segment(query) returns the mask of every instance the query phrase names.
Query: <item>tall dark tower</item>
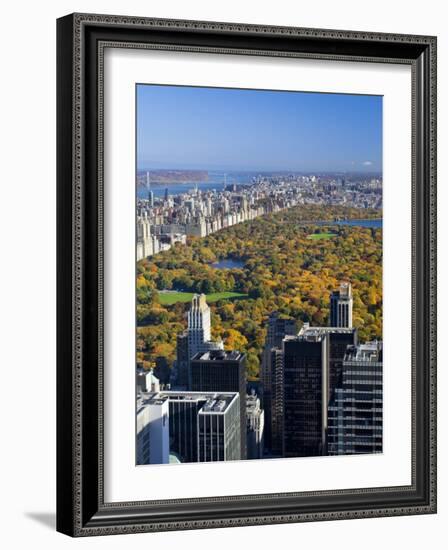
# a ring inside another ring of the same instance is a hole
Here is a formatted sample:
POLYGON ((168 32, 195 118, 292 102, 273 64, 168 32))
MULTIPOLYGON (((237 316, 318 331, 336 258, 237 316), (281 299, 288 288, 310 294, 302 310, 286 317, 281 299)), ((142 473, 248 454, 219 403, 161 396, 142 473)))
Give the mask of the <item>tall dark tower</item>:
POLYGON ((327 333, 318 329, 308 329, 306 336, 286 337, 283 342, 284 363, 283 368, 284 390, 284 414, 283 453, 285 457, 312 456, 318 456, 326 453, 326 440, 329 372, 329 338, 327 333))
POLYGON ((352 328, 352 319, 353 301, 351 285, 349 282, 342 282, 338 290, 334 290, 331 294, 330 299, 330 327, 339 327, 352 328))
POLYGON ((281 447, 283 446, 278 444, 279 437, 279 430, 283 422, 283 418, 278 418, 282 411, 279 407, 274 406, 275 394, 278 403, 280 402, 278 396, 283 393, 282 364, 282 342, 286 335, 297 335, 297 327, 295 319, 280 317, 278 313, 274 312, 268 317, 267 333, 262 358, 260 378, 261 384, 261 396, 262 406, 265 412, 265 446, 275 454, 281 454, 281 447))
POLYGON ((356 328, 326 327, 310 327, 308 323, 305 323, 298 334, 305 337, 309 331, 314 332, 318 329, 319 331, 327 333, 329 337, 329 398, 332 399, 336 388, 340 386, 342 379, 342 366, 344 357, 349 346, 356 346, 358 341, 356 328))
POLYGON ((164 199, 166 201, 168 201, 168 189, 167 187, 165 188, 164 199))
POLYGON ((352 346, 357 345, 358 340, 357 329, 353 328, 336 328, 330 327, 327 331, 329 338, 330 351, 329 356, 329 399, 333 397, 335 391, 340 385, 342 381, 342 366, 344 357, 348 346, 352 346))
POLYGON ((245 459, 247 455, 246 450, 246 388, 245 355, 237 351, 213 350, 196 354, 191 361, 190 367, 191 377, 191 390, 208 392, 212 391, 227 392, 238 392, 240 397, 241 448, 241 458, 245 459))
MULTIPOLYGON (((283 456, 283 440, 284 418, 284 391, 283 368, 283 361, 284 359, 282 350, 277 348, 272 348, 270 352, 271 356, 271 370, 272 374, 271 383, 271 390, 269 398, 269 403, 270 409, 269 413, 270 427, 270 447, 271 451, 274 456, 283 456)), ((267 410, 265 407, 265 416, 267 410)))

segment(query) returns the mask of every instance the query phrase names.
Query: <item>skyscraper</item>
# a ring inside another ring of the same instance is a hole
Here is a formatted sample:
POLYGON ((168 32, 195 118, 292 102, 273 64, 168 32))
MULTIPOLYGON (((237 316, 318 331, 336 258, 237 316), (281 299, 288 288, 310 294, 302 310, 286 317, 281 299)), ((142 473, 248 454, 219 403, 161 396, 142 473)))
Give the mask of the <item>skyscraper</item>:
POLYGON ((328 455, 371 453, 382 452, 382 343, 375 341, 349 348, 344 358, 341 387, 337 388, 328 410, 328 455))
POLYGON ((353 346, 357 345, 357 328, 327 327, 312 327, 306 322, 298 333, 302 336, 305 335, 310 331, 314 331, 318 330, 329 335, 329 399, 333 396, 335 389, 340 386, 342 379, 342 366, 344 357, 348 346, 353 346))
POLYGON ((187 315, 188 329, 177 336, 176 360, 173 372, 173 384, 179 389, 191 389, 191 384, 190 361, 194 355, 200 352, 215 350, 223 350, 224 346, 222 340, 214 341, 211 340, 211 330, 210 309, 206 302, 206 296, 195 294, 193 297, 190 309, 187 315))
POLYGON ((272 371, 270 399, 270 415, 269 413, 271 433, 270 446, 271 451, 274 456, 283 456, 283 441, 284 419, 284 391, 283 364, 284 358, 282 349, 272 348, 270 353, 272 358, 270 358, 272 371))
POLYGON ((330 327, 341 327, 352 328, 352 319, 353 301, 351 285, 349 282, 342 282, 338 290, 334 290, 331 294, 330 299, 330 327))
POLYGON ((193 296, 191 307, 188 313, 188 338, 189 356, 192 357, 202 350, 203 343, 210 340, 211 336, 211 330, 210 309, 206 302, 206 297, 204 294, 198 295, 197 294, 193 296))
POLYGON ((324 331, 310 329, 305 335, 293 337, 287 336, 283 341, 284 418, 283 449, 284 457, 313 456, 325 454, 326 446, 327 412, 328 401, 329 337, 324 331))
POLYGON ((241 425, 240 429, 241 441, 241 458, 246 459, 246 386, 245 355, 237 351, 213 350, 196 354, 192 359, 190 363, 191 383, 190 389, 193 391, 201 391, 208 392, 212 391, 227 392, 238 392, 240 404, 240 419, 241 425))
MULTIPOLYGON (((273 434, 273 424, 278 425, 278 419, 274 419, 275 410, 272 403, 273 394, 279 392, 280 388, 274 388, 275 383, 282 384, 282 380, 279 375, 280 361, 283 359, 277 354, 272 352, 273 348, 281 350, 283 340, 286 335, 297 335, 297 327, 295 319, 279 317, 278 312, 274 312, 268 317, 267 332, 262 358, 260 374, 260 379, 262 388, 261 397, 262 406, 265 412, 265 446, 274 451, 273 434)), ((277 444, 276 448, 278 453, 280 447, 277 444)))
POLYGON ((169 403, 169 423, 170 445, 170 451, 176 453, 180 458, 182 462, 198 462, 198 434, 197 430, 198 412, 208 397, 191 392, 181 392, 171 391, 164 394, 168 395, 169 403))

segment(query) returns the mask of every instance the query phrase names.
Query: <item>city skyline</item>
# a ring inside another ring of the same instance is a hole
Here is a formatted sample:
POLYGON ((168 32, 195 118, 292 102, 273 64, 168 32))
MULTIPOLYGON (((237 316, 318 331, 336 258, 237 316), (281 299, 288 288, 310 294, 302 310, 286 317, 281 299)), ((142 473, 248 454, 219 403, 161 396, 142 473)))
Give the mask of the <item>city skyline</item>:
POLYGON ((308 172, 382 173, 382 96, 303 92, 174 86, 139 84, 136 91, 137 105, 137 169, 200 169, 213 171, 308 172))

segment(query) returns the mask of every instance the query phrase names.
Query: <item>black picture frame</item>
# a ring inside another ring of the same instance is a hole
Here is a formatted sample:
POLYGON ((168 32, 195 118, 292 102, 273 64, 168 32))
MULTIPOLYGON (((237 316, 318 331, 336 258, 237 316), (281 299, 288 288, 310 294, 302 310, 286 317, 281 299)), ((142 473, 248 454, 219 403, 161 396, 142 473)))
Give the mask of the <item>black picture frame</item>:
POLYGON ((436 512, 436 37, 191 21, 168 20, 106 15, 72 14, 57 21, 57 323, 57 530, 70 536, 82 536, 183 529, 190 529, 432 513, 436 512), (104 47, 111 43, 120 47, 151 46, 181 50, 244 54, 387 63, 405 63, 412 67, 412 113, 413 141, 412 164, 412 295, 412 465, 412 482, 411 486, 294 493, 251 495, 158 501, 134 502, 106 503, 103 494, 102 404, 103 400, 103 284, 102 87, 104 47))

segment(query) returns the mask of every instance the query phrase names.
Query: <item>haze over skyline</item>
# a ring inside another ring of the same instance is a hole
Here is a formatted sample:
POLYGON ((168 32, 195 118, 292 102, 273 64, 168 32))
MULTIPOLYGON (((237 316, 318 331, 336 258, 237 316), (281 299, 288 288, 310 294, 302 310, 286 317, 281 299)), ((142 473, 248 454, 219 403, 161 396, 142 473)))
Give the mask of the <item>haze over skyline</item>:
POLYGON ((382 96, 376 96, 214 88, 149 85, 139 84, 137 88, 137 164, 138 170, 163 168, 186 169, 259 171, 382 172, 382 96))

